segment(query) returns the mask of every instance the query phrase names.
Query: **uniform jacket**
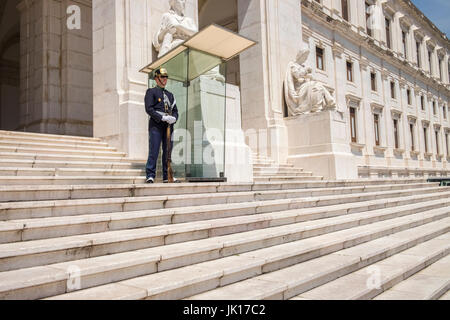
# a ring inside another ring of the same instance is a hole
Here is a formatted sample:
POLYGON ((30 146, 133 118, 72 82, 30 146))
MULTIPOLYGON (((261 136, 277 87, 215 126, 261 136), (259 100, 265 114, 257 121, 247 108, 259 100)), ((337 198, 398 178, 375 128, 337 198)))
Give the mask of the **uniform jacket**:
POLYGON ((160 88, 156 86, 156 87, 148 89, 145 96, 145 106, 147 114, 150 116, 149 123, 149 128, 155 126, 161 129, 167 128, 167 123, 162 121, 162 115, 156 111, 165 112, 164 99, 163 93, 165 93, 169 99, 172 109, 172 116, 178 120, 178 112, 176 104, 176 100, 173 94, 165 89, 160 88))

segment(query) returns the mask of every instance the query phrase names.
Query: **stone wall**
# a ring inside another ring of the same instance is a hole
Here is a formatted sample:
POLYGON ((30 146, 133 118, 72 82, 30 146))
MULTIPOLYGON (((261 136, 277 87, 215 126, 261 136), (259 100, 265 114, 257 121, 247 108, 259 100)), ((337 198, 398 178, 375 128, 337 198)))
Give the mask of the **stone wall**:
POLYGON ((26 0, 17 5, 20 12, 20 124, 19 130, 47 133, 92 136, 92 13, 90 0, 26 0), (67 21, 70 15, 66 10, 71 4, 80 7, 81 29, 68 30, 67 21))
MULTIPOLYGON (((158 57, 152 46, 152 38, 159 26, 162 14, 168 11, 169 7, 168 1, 154 0, 117 0, 112 4, 110 0, 99 0, 94 2, 93 11, 93 33, 94 85, 94 136, 104 139, 112 145, 127 153, 130 157, 143 159, 147 157, 148 149, 148 117, 145 111, 144 102, 145 93, 148 87, 147 75, 138 71, 158 57)), ((186 13, 197 22, 197 1, 187 1, 186 13)))

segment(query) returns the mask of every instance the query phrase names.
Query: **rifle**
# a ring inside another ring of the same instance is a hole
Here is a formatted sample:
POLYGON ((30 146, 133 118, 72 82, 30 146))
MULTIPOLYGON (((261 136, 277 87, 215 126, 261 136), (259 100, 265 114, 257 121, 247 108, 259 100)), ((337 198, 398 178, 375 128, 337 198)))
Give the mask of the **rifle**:
MULTIPOLYGON (((166 138, 167 154, 167 162, 168 178, 168 182, 173 184, 174 180, 173 172, 171 164, 171 151, 172 153, 171 146, 171 124, 167 124, 166 138)), ((167 104, 165 104, 165 112, 171 116, 172 116, 172 108, 169 108, 167 104)))

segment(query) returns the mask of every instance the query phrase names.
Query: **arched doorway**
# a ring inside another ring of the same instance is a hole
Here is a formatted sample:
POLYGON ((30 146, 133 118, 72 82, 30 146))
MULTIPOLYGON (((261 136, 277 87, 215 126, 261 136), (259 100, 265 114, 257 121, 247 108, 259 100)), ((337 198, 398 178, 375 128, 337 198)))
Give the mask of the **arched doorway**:
POLYGON ((15 0, 5 0, 0 2, 0 130, 18 130, 20 121, 20 108, 19 104, 20 92, 20 87, 19 83, 20 75, 20 21, 19 12, 16 8, 19 1, 15 0))

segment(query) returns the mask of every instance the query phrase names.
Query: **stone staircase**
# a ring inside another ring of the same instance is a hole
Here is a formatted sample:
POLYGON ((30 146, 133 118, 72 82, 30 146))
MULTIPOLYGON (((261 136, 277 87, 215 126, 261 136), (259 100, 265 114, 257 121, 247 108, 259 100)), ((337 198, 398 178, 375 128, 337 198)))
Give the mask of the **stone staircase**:
POLYGON ((310 181, 323 180, 323 177, 319 176, 315 176, 312 172, 305 171, 301 168, 294 167, 294 164, 280 164, 271 159, 266 156, 257 155, 256 153, 252 153, 253 161, 253 165, 254 181, 257 182, 282 181, 298 181, 303 180, 310 181))
POLYGON ((2 166, 0 192, 0 299, 295 299, 449 299, 450 188, 420 179, 325 181, 290 166, 280 166, 280 172, 264 171, 277 165, 267 159, 258 158, 256 176, 266 179, 247 184, 219 183, 144 184, 143 170, 136 168, 131 160, 97 139, 24 133, 0 132, 0 162, 2 166))

